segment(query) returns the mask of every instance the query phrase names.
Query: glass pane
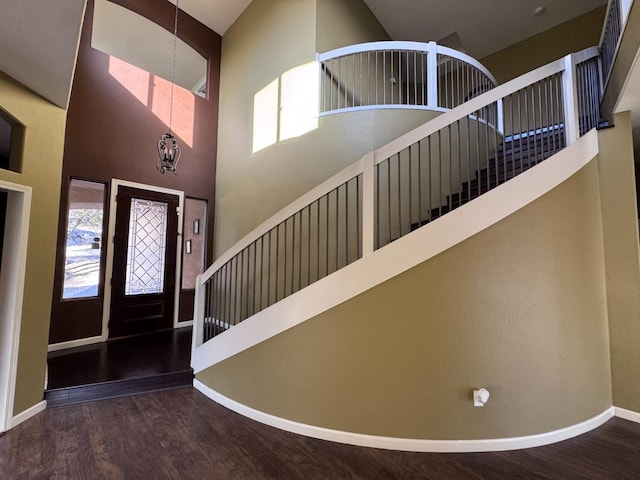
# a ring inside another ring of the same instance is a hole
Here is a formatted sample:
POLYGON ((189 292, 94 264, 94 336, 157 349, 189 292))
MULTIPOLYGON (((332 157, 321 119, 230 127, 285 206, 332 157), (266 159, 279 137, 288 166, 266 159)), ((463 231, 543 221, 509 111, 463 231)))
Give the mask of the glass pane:
POLYGON ((125 284, 125 295, 132 295, 162 293, 164 288, 165 255, 168 203, 132 198, 131 203, 128 244, 126 277, 125 284))
POLYGON ((100 279, 100 261, 102 250, 104 199, 105 186, 101 183, 72 179, 69 186, 68 218, 66 239, 65 262, 65 273, 63 287, 63 299, 94 297, 98 295, 100 279))

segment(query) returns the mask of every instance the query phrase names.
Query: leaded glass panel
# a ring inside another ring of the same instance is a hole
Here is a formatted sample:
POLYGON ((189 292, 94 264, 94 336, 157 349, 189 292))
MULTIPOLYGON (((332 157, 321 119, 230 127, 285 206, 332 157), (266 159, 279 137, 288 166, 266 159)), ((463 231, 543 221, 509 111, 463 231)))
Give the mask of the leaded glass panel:
POLYGON ((163 202, 132 198, 131 203, 129 229, 125 291, 125 295, 134 295, 158 293, 162 293, 164 288, 166 239, 168 204, 163 202))

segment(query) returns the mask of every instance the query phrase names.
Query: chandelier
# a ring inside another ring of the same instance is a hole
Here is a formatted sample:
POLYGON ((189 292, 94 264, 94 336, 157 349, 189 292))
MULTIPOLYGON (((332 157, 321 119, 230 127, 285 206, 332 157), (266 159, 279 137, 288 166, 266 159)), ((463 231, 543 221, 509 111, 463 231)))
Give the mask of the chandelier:
POLYGON ((181 151, 176 139, 172 131, 173 91, 174 93, 175 67, 178 20, 179 4, 179 0, 176 0, 176 5, 174 25, 173 50, 172 59, 171 82, 170 93, 169 116, 169 132, 162 135, 157 145, 160 164, 156 167, 163 175, 167 170, 177 174, 177 165, 180 159, 181 151))

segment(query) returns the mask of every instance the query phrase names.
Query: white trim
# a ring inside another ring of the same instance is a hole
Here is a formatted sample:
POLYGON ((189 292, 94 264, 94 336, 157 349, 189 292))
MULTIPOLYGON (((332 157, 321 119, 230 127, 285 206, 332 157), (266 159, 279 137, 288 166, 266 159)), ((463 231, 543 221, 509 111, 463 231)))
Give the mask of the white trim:
POLYGON ((565 56, 565 66, 562 78, 563 86, 564 117, 566 142, 568 144, 572 144, 580 137, 579 126, 578 98, 577 83, 577 78, 575 68, 576 63, 573 56, 565 56))
POLYGON ((621 21, 623 25, 626 25, 629 14, 629 13, 634 2, 634 0, 621 0, 620 6, 621 10, 621 21))
POLYGON ((376 104, 374 105, 367 105, 351 107, 338 108, 319 113, 319 117, 323 117, 351 112, 377 110, 388 110, 392 109, 401 110, 420 110, 438 112, 446 112, 452 110, 448 108, 426 105, 398 104, 376 104))
POLYGON ((45 399, 35 405, 20 413, 16 415, 12 418, 11 427, 12 428, 29 419, 39 413, 45 410, 47 403, 45 399))
POLYGON ((614 407, 615 415, 616 417, 624 419, 638 423, 640 423, 640 413, 619 407, 614 407))
POLYGON ((379 249, 263 310, 196 348, 193 353, 191 363, 196 373, 205 369, 314 317, 406 271, 491 226, 530 203, 557 186, 591 161, 598 153, 598 133, 593 129, 574 143, 544 162, 490 191, 471 202, 379 249))
POLYGON ((21 327, 28 244, 29 240, 29 226, 31 209, 32 187, 20 185, 0 180, 0 189, 8 193, 3 255, 0 277, 0 316, 3 320, 0 326, 0 431, 7 431, 11 426, 14 407, 20 333, 21 327))
POLYGON ((376 42, 371 42, 349 45, 318 54, 318 61, 322 62, 333 58, 358 53, 385 50, 412 50, 428 52, 428 43, 412 41, 374 41, 376 42))
POLYGON ((117 179, 112 179, 111 184, 109 218, 108 227, 105 278, 105 284, 103 306, 102 329, 102 337, 105 341, 108 337, 108 325, 110 313, 111 299, 111 280, 113 269, 113 244, 115 228, 115 221, 117 204, 116 199, 117 193, 120 186, 128 187, 168 194, 178 196, 179 200, 178 223, 176 253, 176 270, 175 274, 176 282, 174 296, 173 328, 177 328, 178 324, 179 299, 181 289, 178 280, 180 278, 181 264, 182 236, 182 221, 184 210, 184 192, 167 188, 133 182, 117 179))
POLYGON ((363 171, 362 194, 362 255, 366 256, 374 252, 375 248, 375 207, 374 203, 375 193, 375 161, 373 152, 363 156, 363 171))
POLYGON ((51 344, 48 345, 48 352, 53 352, 65 349, 89 345, 102 342, 107 339, 102 336, 96 336, 84 338, 68 341, 51 344))
POLYGON ((418 452, 447 453, 504 451, 536 447, 555 443, 575 437, 597 428, 614 416, 614 408, 610 407, 601 413, 580 423, 553 431, 527 436, 493 439, 467 440, 436 440, 401 438, 370 435, 341 431, 300 423, 272 415, 255 409, 235 401, 219 393, 195 378, 194 387, 213 401, 222 405, 239 414, 261 423, 286 431, 309 437, 357 446, 379 448, 391 450, 418 452))

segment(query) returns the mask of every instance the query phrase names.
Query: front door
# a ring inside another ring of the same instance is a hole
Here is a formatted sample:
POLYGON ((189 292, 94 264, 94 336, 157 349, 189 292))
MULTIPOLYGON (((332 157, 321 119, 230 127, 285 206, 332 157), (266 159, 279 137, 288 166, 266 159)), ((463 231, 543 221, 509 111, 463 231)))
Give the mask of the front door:
POLYGON ((179 196, 175 195, 123 186, 118 186, 114 237, 109 328, 109 337, 113 338, 172 328, 173 324, 175 299, 179 196))

